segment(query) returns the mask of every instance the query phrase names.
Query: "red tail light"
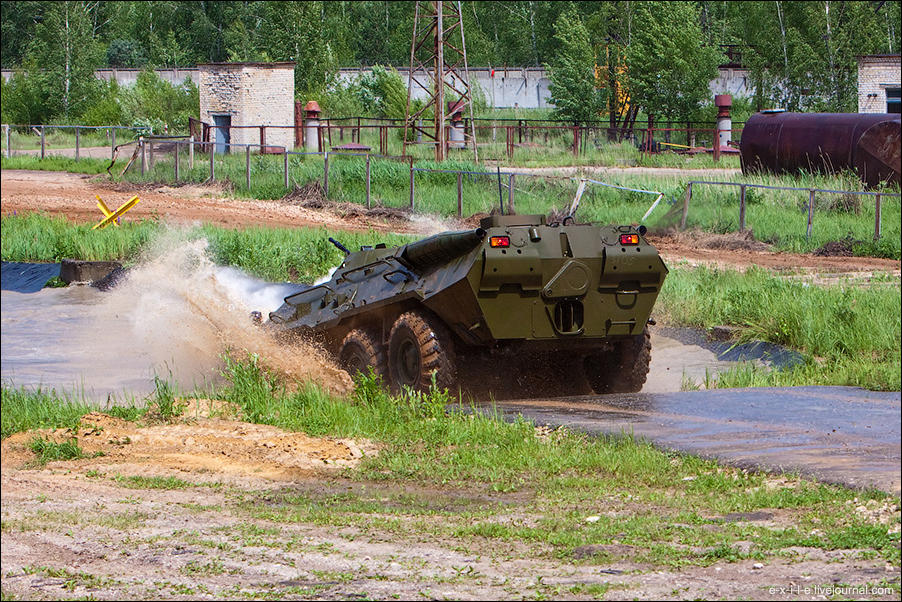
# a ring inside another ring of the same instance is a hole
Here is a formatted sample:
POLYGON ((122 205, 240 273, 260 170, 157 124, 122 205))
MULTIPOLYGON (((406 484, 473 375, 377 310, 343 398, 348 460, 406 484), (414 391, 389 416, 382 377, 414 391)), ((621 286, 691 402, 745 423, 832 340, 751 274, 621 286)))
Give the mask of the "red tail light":
POLYGON ((491 236, 490 239, 490 246, 494 248, 497 247, 501 247, 506 248, 510 246, 510 238, 507 236, 491 236))
POLYGON ((639 244, 639 234, 620 234, 620 244, 625 245, 635 245, 639 244))

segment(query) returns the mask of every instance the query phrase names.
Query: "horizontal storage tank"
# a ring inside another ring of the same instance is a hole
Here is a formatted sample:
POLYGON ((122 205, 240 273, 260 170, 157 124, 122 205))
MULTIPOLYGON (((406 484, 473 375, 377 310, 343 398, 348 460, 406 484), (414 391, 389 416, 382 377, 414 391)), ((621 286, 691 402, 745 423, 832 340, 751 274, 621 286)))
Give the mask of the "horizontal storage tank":
POLYGON ((743 174, 764 172, 779 173, 797 173, 801 171, 814 171, 832 173, 854 168, 862 180, 869 186, 876 186, 880 181, 900 182, 900 141, 902 137, 902 123, 899 115, 890 114, 818 113, 763 112, 751 116, 743 128, 740 147, 743 174))

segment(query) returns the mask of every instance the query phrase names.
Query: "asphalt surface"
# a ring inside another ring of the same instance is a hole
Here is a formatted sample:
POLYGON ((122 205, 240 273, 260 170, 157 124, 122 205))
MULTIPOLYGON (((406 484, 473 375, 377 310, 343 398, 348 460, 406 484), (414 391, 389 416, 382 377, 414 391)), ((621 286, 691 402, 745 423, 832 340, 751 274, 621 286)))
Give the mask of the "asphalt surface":
POLYGON ((649 440, 657 446, 719 460, 738 467, 780 472, 798 472, 804 476, 857 488, 873 488, 900 495, 900 392, 875 392, 849 387, 792 387, 788 388, 729 389, 670 393, 654 393, 497 402, 497 407, 510 420, 519 415, 543 425, 561 426, 589 433, 629 434, 649 440))

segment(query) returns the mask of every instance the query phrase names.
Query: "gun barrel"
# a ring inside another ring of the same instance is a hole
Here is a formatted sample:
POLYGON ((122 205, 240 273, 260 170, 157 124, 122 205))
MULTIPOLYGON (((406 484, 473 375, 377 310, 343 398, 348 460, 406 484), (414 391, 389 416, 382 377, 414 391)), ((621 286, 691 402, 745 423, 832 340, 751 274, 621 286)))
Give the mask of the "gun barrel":
POLYGON ((469 252, 480 244, 485 237, 486 231, 481 228, 473 230, 438 234, 416 242, 408 244, 401 252, 400 257, 415 269, 425 269, 454 259, 469 252))

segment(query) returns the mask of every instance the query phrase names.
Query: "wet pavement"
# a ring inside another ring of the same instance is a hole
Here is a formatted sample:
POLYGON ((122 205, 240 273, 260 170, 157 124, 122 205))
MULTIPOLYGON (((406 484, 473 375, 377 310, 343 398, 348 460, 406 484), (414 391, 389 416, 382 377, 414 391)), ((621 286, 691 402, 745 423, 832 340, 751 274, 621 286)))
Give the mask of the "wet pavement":
POLYGON ((645 393, 544 400, 498 401, 497 406, 508 419, 519 415, 543 425, 563 425, 570 429, 593 433, 631 434, 652 441, 656 446, 716 459, 737 467, 773 471, 798 472, 807 477, 857 488, 874 488, 900 495, 900 392, 874 392, 852 387, 793 387, 787 388, 730 389, 665 393, 645 393))

